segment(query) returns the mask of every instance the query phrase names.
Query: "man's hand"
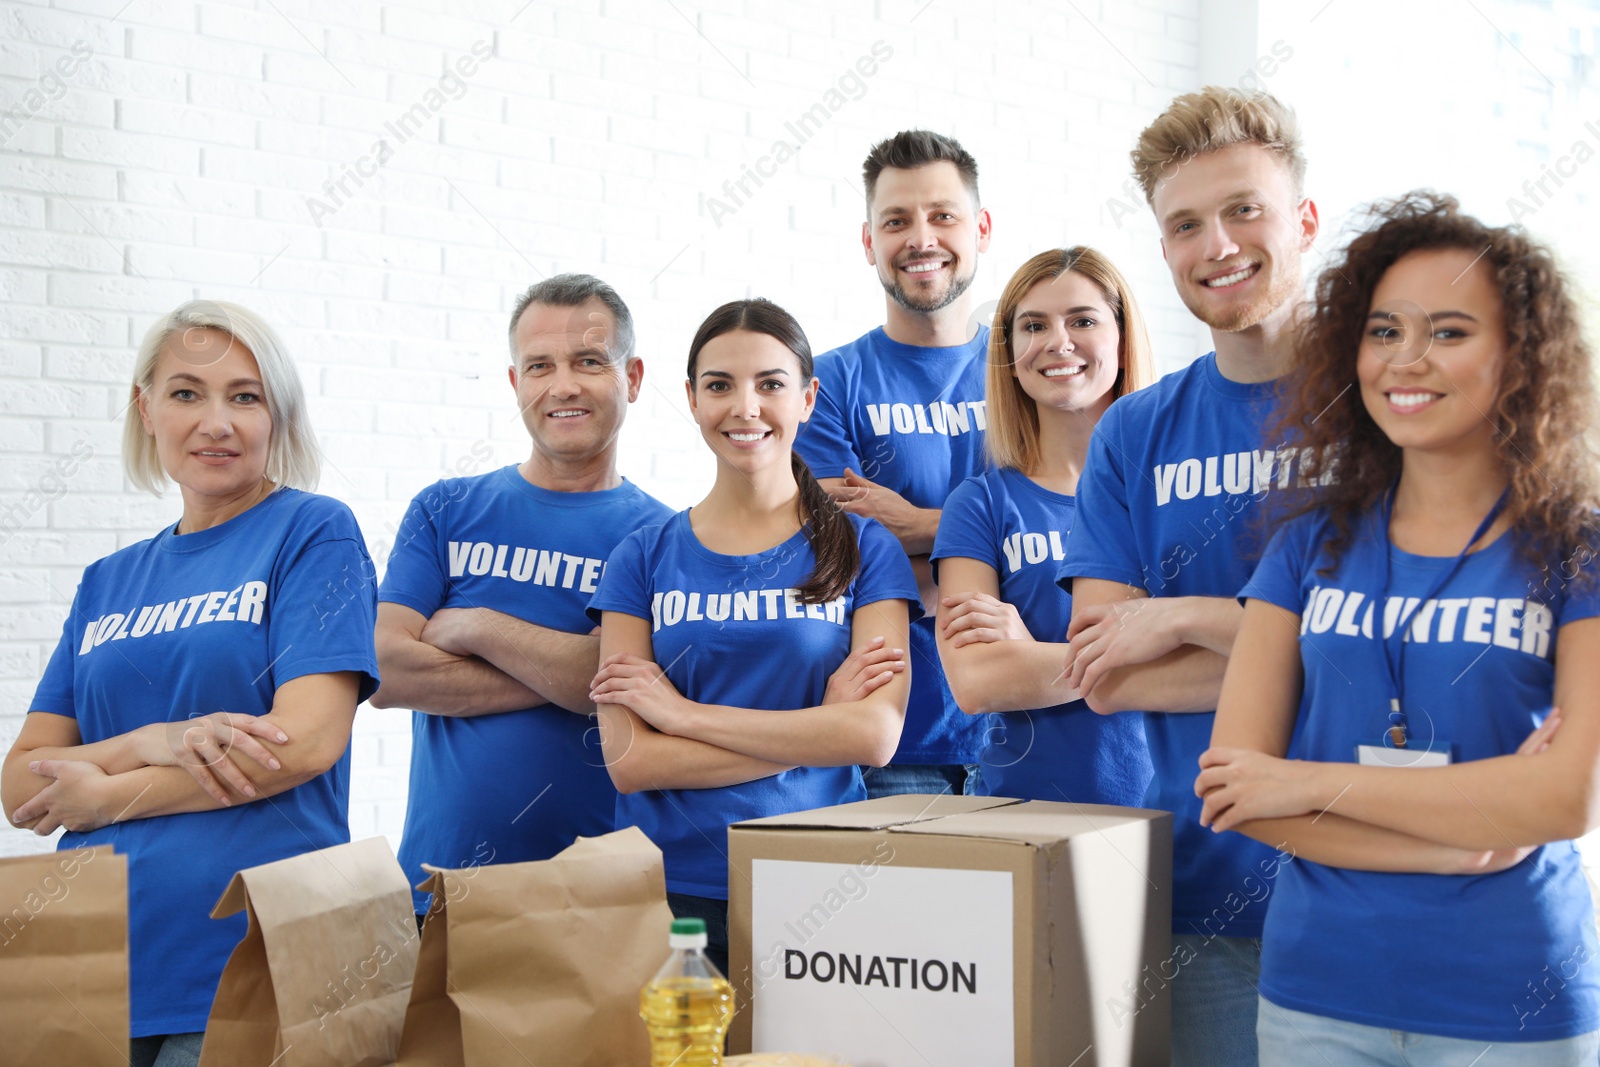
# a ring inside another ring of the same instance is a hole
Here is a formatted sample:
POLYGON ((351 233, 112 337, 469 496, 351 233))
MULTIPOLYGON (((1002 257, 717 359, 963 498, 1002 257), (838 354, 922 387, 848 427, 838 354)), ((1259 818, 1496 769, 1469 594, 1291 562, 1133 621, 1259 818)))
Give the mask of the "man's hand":
POLYGON ((441 608, 430 617, 422 629, 419 639, 449 654, 464 657, 475 655, 476 627, 478 623, 479 610, 474 608, 441 608))
POLYGON ((1101 677, 1115 669, 1151 662, 1181 646, 1181 598, 1156 598, 1140 597, 1086 608, 1076 613, 1068 633, 1070 644, 1069 682, 1080 694, 1087 696, 1101 677))
POLYGON ((826 486, 826 490, 845 512, 875 519, 889 529, 901 543, 908 555, 924 555, 931 551, 938 526, 940 510, 916 507, 897 493, 847 469, 842 483, 826 486))

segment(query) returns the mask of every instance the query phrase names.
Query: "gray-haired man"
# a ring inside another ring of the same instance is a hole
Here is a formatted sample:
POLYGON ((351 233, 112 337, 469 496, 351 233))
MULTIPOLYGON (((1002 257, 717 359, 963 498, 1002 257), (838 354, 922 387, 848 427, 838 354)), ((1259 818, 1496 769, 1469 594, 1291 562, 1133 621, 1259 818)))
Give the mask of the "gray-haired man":
MULTIPOLYGON (((512 314, 510 382, 533 446, 527 460, 483 475, 437 481, 412 500, 380 588, 376 638, 382 684, 373 706, 415 708, 409 802, 399 858, 414 885, 423 878, 422 862, 450 868, 548 858, 581 835, 594 836, 612 830, 616 794, 605 767, 587 693, 598 665, 598 642, 584 611, 612 548, 636 528, 663 522, 672 512, 619 475, 614 461, 626 407, 637 398, 643 374, 628 309, 610 286, 588 275, 564 274, 536 284, 520 296, 512 314)), ((427 909, 427 895, 417 894, 417 912, 427 909)))

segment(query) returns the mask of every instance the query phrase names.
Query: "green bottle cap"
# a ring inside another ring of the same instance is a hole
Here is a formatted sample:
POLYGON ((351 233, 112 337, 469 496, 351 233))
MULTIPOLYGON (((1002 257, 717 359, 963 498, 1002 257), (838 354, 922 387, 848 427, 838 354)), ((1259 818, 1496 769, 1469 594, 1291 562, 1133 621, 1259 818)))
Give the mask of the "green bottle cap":
POLYGON ((673 919, 670 931, 671 935, 706 935, 705 920, 697 918, 673 919))

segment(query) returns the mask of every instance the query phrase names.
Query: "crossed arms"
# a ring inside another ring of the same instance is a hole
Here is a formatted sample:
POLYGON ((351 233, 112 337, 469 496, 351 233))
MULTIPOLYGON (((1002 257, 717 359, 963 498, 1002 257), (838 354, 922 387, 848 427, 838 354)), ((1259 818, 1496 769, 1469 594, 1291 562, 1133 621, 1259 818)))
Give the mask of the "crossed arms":
POLYGON ((283 683, 274 694, 272 710, 262 717, 224 712, 171 722, 158 722, 100 741, 84 744, 75 718, 39 711, 30 712, 0 772, 0 795, 7 818, 15 825, 45 836, 60 828, 85 832, 116 822, 161 815, 210 810, 274 796, 327 772, 342 757, 351 736, 360 676, 356 671, 305 675, 283 683))
POLYGON ((1445 873, 1481 873, 1508 868, 1541 844, 1578 837, 1600 824, 1600 790, 1596 789, 1600 738, 1600 619, 1584 619, 1562 626, 1556 643, 1555 711, 1510 755, 1431 768, 1387 767, 1284 759, 1298 711, 1302 684, 1298 617, 1264 601, 1250 600, 1247 605, 1220 696, 1211 747, 1201 757, 1195 792, 1205 800, 1200 821, 1217 831, 1234 830, 1322 863, 1356 869, 1445 873))

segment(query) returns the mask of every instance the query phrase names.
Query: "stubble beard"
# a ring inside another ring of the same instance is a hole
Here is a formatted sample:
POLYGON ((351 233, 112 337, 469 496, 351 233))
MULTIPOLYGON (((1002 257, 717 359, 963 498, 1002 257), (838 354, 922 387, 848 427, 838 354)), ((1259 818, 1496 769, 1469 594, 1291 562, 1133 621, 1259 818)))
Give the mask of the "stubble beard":
POLYGON ((898 281, 892 282, 879 277, 884 291, 904 309, 914 313, 926 314, 936 312, 951 305, 967 292, 975 277, 975 269, 964 277, 958 276, 954 277, 946 291, 940 296, 926 300, 919 300, 906 291, 898 281))
POLYGON ((1297 256, 1292 263, 1278 264, 1271 260, 1265 261, 1261 270, 1269 272, 1268 289, 1258 297, 1245 305, 1219 310, 1206 306, 1188 289, 1179 290, 1183 301, 1192 314, 1213 330, 1223 333, 1235 333, 1257 326, 1287 304, 1293 302, 1299 295, 1299 261, 1297 256))

